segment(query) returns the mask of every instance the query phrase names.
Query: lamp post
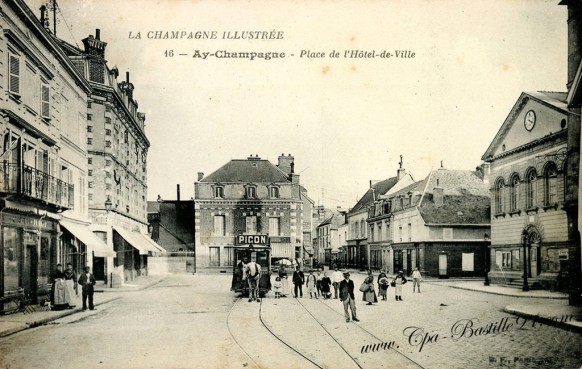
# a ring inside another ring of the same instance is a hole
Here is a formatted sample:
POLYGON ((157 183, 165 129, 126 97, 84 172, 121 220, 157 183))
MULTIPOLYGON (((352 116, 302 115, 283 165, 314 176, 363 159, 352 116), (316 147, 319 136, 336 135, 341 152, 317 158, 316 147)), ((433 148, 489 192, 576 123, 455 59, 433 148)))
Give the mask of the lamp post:
POLYGON ((524 229, 522 233, 523 253, 524 253, 523 262, 523 284, 522 291, 529 291, 529 287, 527 277, 528 279, 527 262, 527 248, 528 234, 527 229, 524 229))
POLYGON ((490 256, 489 243, 490 239, 489 235, 486 233, 484 234, 485 262, 485 275, 484 286, 489 286, 490 284, 489 277, 488 279, 488 274, 490 266, 490 256))

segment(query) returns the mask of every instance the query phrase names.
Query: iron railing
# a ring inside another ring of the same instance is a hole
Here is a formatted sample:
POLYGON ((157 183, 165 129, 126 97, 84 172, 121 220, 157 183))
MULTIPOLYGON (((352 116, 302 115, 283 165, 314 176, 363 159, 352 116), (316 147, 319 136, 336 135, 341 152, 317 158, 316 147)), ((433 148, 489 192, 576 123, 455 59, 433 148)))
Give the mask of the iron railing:
POLYGON ((30 166, 23 164, 4 162, 0 164, 0 192, 18 194, 64 208, 72 208, 74 203, 74 186, 30 166))

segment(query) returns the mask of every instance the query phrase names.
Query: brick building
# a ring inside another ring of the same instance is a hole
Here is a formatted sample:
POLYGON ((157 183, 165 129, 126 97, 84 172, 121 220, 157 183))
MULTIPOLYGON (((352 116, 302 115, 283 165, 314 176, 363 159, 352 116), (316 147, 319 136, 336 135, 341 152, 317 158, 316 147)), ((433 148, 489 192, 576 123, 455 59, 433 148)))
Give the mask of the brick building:
POLYGON ((230 161, 206 177, 201 174, 199 180, 195 184, 195 229, 196 271, 225 271, 231 269, 233 264, 233 248, 236 236, 240 234, 257 235, 269 235, 272 259, 287 258, 291 259, 301 257, 304 245, 303 241, 304 197, 306 190, 299 184, 299 175, 294 173, 294 157, 281 155, 276 166, 267 160, 251 155, 247 159, 230 161))

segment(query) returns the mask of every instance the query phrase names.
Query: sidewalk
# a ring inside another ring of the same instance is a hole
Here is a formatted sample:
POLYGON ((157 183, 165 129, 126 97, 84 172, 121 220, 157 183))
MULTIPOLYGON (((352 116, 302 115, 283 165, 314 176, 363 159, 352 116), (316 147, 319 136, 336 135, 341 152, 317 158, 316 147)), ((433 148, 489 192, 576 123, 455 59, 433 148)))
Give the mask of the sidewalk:
MULTIPOLYGON (((19 312, 7 315, 0 315, 0 337, 5 337, 24 330, 48 323, 55 320, 77 313, 82 313, 82 303, 81 290, 76 297, 76 308, 57 311, 49 311, 45 308, 38 305, 29 306, 26 313, 19 312)), ((161 282, 167 277, 165 276, 144 276, 136 279, 129 284, 125 284, 118 288, 109 288, 100 283, 95 286, 94 305, 96 307, 116 300, 122 298, 124 293, 143 290, 161 282)))
POLYGON ((504 308, 504 311, 511 314, 532 320, 532 324, 535 322, 554 326, 575 332, 582 332, 582 308, 568 305, 568 294, 564 293, 544 290, 534 290, 525 292, 520 289, 516 288, 495 285, 485 286, 483 280, 475 281, 427 279, 423 283, 438 285, 444 285, 448 287, 505 296, 525 298, 518 303, 509 305, 504 308))

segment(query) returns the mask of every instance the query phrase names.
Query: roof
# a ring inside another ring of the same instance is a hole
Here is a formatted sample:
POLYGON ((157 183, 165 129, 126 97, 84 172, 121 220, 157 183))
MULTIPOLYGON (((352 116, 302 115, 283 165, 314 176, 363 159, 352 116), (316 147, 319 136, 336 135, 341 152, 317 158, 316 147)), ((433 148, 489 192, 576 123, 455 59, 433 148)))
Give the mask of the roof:
POLYGON ((345 220, 344 213, 336 211, 317 226, 317 228, 319 228, 326 225, 331 225, 330 229, 338 229, 339 226, 343 224, 345 220))
POLYGON ((426 224, 490 224, 490 193, 488 187, 475 171, 463 170, 452 170, 440 169, 438 170, 433 170, 424 181, 424 189, 419 208, 420 212, 426 224), (442 188, 444 193, 443 204, 438 207, 434 201, 434 187, 442 188))
POLYGON ((249 159, 245 160, 237 159, 233 159, 203 179, 199 182, 244 182, 267 183, 290 182, 289 177, 276 166, 267 160, 257 159, 249 159))
POLYGON ((147 201, 147 213, 159 213, 160 211, 160 203, 157 201, 147 201))
POLYGON ((348 214, 352 214, 364 209, 368 206, 373 204, 375 200, 378 196, 386 194, 397 182, 397 177, 392 177, 385 180, 380 181, 375 184, 369 189, 366 192, 356 204, 349 212, 348 214))

